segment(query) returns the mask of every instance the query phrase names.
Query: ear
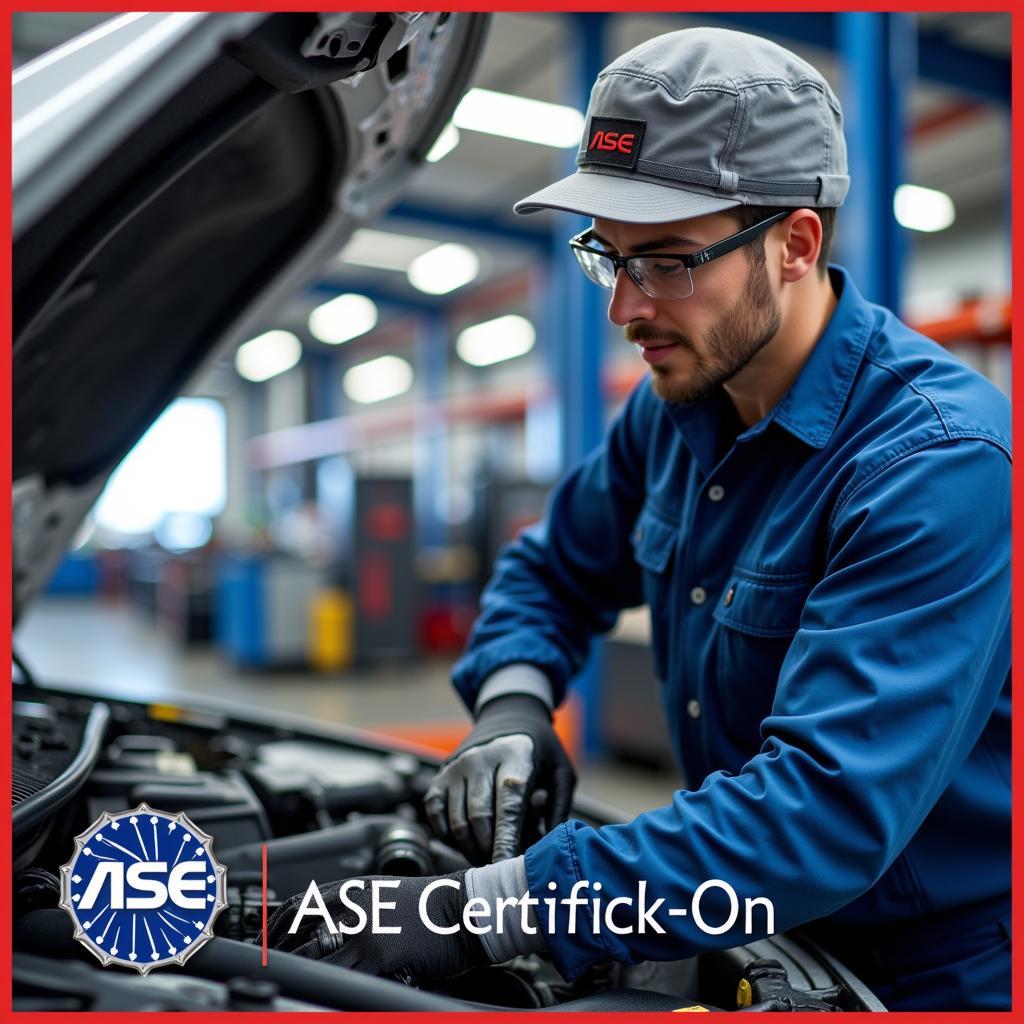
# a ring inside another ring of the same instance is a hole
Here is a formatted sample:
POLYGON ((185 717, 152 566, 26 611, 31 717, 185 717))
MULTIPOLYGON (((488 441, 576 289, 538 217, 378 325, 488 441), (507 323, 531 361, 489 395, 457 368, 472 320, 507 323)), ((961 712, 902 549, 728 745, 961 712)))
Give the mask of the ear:
POLYGON ((822 229, 821 222, 816 212, 809 208, 799 208, 778 226, 782 231, 782 256, 781 275, 783 281, 794 283, 800 280, 815 269, 822 242, 822 229))

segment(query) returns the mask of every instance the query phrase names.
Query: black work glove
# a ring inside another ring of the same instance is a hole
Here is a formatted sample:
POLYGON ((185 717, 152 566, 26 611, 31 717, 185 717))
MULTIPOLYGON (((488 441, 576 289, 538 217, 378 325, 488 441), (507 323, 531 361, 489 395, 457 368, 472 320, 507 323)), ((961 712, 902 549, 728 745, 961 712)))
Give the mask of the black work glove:
POLYGON ((543 702, 529 694, 508 694, 486 702, 471 733, 442 765, 425 796, 424 806, 428 819, 441 839, 459 848, 471 863, 479 864, 518 856, 524 837, 531 843, 568 817, 576 778, 573 767, 553 728, 550 713, 543 702), (529 817, 530 827, 523 830, 529 817))
MULTIPOLYGON (((295 934, 287 933, 306 894, 296 894, 279 906, 267 924, 267 942, 271 948, 377 975, 397 975, 415 979, 445 978, 491 962, 479 937, 464 928, 462 914, 467 900, 463 870, 442 876, 425 877, 365 876, 363 889, 351 888, 345 893, 348 900, 365 911, 365 924, 356 934, 332 933, 320 913, 305 914, 295 934), (380 909, 380 925, 402 929, 398 934, 373 932, 372 885, 373 880, 399 881, 399 887, 380 889, 379 902, 397 904, 393 909, 380 909), (459 887, 439 886, 427 896, 425 912, 436 927, 458 926, 458 931, 443 936, 430 931, 421 918, 419 904, 422 891, 439 877, 458 881, 459 887)), ((331 920, 353 928, 360 922, 355 912, 341 903, 338 891, 345 879, 318 887, 331 920)))

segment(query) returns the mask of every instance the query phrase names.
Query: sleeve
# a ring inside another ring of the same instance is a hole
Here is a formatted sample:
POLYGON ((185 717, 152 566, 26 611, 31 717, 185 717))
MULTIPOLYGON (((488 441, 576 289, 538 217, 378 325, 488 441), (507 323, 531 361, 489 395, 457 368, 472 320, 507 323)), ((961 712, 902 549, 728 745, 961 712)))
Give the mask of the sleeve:
MULTIPOLYGON (((530 892, 542 892, 554 880, 561 895, 578 879, 601 880, 606 895, 635 894, 640 880, 669 907, 690 907, 692 895, 705 880, 723 879, 742 901, 764 896, 773 901, 776 933, 831 914, 871 888, 909 842, 979 738, 1010 670, 1010 462, 1000 447, 974 439, 923 448, 890 461, 842 497, 829 527, 825 574, 808 596, 797 633, 783 662, 771 713, 761 724, 762 748, 737 774, 714 772, 697 791, 678 791, 669 806, 642 814, 628 824, 596 829, 571 819, 526 851, 530 892)), ((745 942, 767 933, 764 916, 752 919, 763 931, 746 932, 742 913, 734 927, 709 935, 690 917, 661 918, 667 934, 620 937, 604 927, 596 937, 589 926, 566 938, 564 917, 548 940, 557 966, 570 979, 597 960, 676 959, 745 942)), ((729 918, 729 905, 716 887, 704 917, 719 924, 729 918)))
POLYGON ((551 684, 546 675, 532 665, 517 663, 501 668, 487 678, 478 692, 473 711, 477 717, 486 703, 499 697, 511 694, 524 694, 536 697, 544 703, 550 713, 553 709, 554 704, 551 684))
POLYGON ((506 664, 522 663, 535 666, 550 679, 554 704, 562 701, 568 681, 585 663, 592 634, 612 628, 619 610, 643 602, 639 570, 634 560, 629 536, 643 500, 646 448, 652 413, 648 382, 643 381, 632 393, 601 444, 557 485, 549 500, 543 520, 525 530, 499 553, 492 577, 482 593, 480 614, 474 625, 465 653, 453 670, 454 685, 468 708, 472 710, 483 682, 506 664))

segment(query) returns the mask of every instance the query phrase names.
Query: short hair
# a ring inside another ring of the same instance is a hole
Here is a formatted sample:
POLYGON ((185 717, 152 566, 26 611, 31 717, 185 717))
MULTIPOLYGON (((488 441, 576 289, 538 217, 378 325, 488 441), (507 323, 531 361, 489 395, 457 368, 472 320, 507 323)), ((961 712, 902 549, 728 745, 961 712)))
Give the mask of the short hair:
MULTIPOLYGON (((822 227, 822 235, 821 246, 817 262, 818 276, 825 276, 835 229, 837 209, 833 207, 812 208, 819 217, 822 227)), ((723 211, 737 221, 741 230, 778 213, 791 212, 800 207, 773 207, 753 205, 739 205, 723 211)), ((760 235, 749 247, 750 259, 756 265, 765 261, 764 236, 760 235)))

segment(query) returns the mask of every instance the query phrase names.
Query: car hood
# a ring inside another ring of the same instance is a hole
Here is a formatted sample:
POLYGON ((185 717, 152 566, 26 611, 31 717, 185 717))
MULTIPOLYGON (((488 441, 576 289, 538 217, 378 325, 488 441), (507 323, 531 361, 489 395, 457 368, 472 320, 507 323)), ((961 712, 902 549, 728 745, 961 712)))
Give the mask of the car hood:
POLYGON ((164 408, 214 360, 264 324, 274 308, 316 274, 358 226, 378 216, 396 200, 458 104, 482 50, 488 15, 431 13, 229 14, 125 14, 16 70, 13 82, 13 619, 42 589, 113 470, 164 408))

